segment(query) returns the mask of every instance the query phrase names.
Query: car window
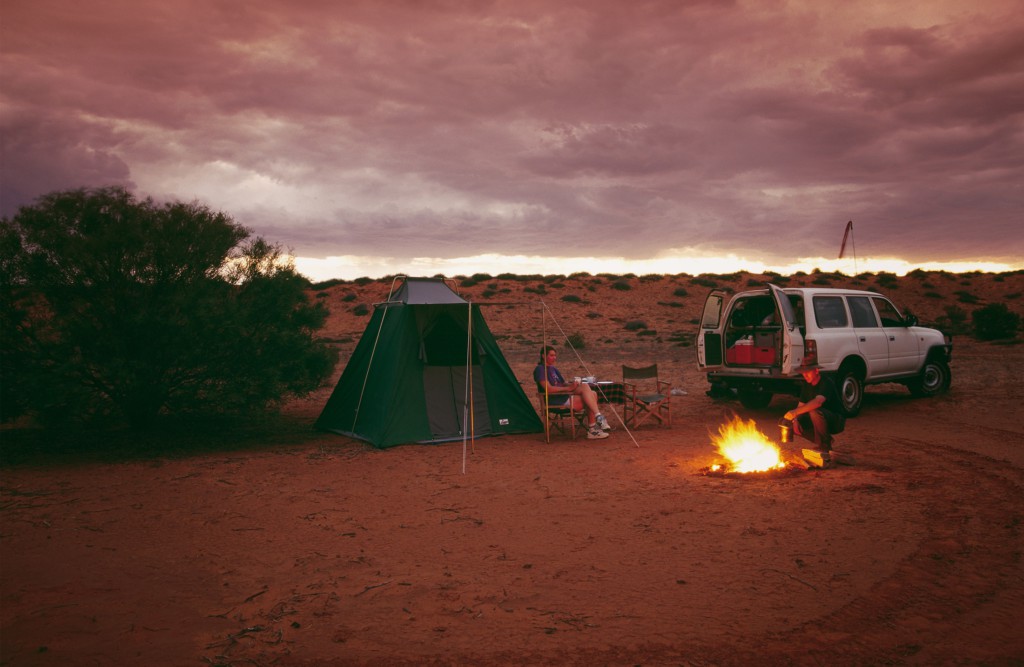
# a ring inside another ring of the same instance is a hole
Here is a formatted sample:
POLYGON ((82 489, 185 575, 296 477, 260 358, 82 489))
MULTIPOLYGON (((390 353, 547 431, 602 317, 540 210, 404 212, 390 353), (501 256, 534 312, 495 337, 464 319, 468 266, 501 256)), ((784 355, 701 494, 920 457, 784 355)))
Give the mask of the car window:
POLYGON ((814 296, 812 300, 816 320, 818 327, 824 329, 846 327, 849 323, 842 297, 838 296, 814 296))
POLYGON ((868 298, 869 297, 851 296, 847 298, 850 309, 854 327, 859 328, 875 328, 879 327, 878 320, 868 298))
POLYGON ((898 310, 886 299, 879 297, 873 297, 872 299, 879 314, 881 321, 883 327, 895 327, 903 325, 903 319, 898 310))

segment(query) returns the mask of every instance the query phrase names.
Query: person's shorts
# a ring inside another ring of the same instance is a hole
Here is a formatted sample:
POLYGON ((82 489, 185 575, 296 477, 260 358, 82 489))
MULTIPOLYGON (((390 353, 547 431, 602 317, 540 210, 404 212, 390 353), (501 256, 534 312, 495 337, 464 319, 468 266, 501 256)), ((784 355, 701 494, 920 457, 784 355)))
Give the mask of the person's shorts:
POLYGON ((548 406, 556 408, 569 407, 569 403, 572 397, 556 396, 549 395, 547 401, 548 399, 548 406))

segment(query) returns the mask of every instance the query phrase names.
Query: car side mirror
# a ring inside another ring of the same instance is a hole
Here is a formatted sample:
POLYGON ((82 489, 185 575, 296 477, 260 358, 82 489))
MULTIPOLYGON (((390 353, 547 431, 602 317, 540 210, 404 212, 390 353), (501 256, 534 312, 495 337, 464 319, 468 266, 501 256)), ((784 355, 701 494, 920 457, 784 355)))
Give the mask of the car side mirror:
POLYGON ((918 318, 914 315, 908 313, 904 319, 905 326, 910 327, 917 326, 918 322, 918 318))

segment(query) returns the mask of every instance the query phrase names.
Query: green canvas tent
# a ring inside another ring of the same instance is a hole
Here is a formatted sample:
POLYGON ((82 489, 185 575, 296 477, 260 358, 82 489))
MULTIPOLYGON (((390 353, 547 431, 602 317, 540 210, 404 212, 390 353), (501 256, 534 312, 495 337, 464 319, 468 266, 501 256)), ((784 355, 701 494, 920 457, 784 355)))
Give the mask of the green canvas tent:
POLYGON ((500 350, 477 305, 465 301, 440 279, 405 278, 398 290, 393 290, 387 301, 375 305, 373 315, 316 424, 317 428, 367 441, 375 447, 384 448, 405 443, 435 443, 488 435, 543 432, 543 425, 500 350))

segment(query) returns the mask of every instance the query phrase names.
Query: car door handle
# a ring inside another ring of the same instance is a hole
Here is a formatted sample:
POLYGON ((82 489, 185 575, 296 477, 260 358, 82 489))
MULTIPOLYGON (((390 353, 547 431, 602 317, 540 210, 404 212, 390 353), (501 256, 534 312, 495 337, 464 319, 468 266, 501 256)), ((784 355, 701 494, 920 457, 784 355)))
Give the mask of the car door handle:
POLYGON ((866 342, 866 337, 861 337, 859 338, 860 342, 866 342))
POLYGON ((890 341, 894 341, 895 339, 895 337, 894 336, 890 336, 889 339, 890 341))

